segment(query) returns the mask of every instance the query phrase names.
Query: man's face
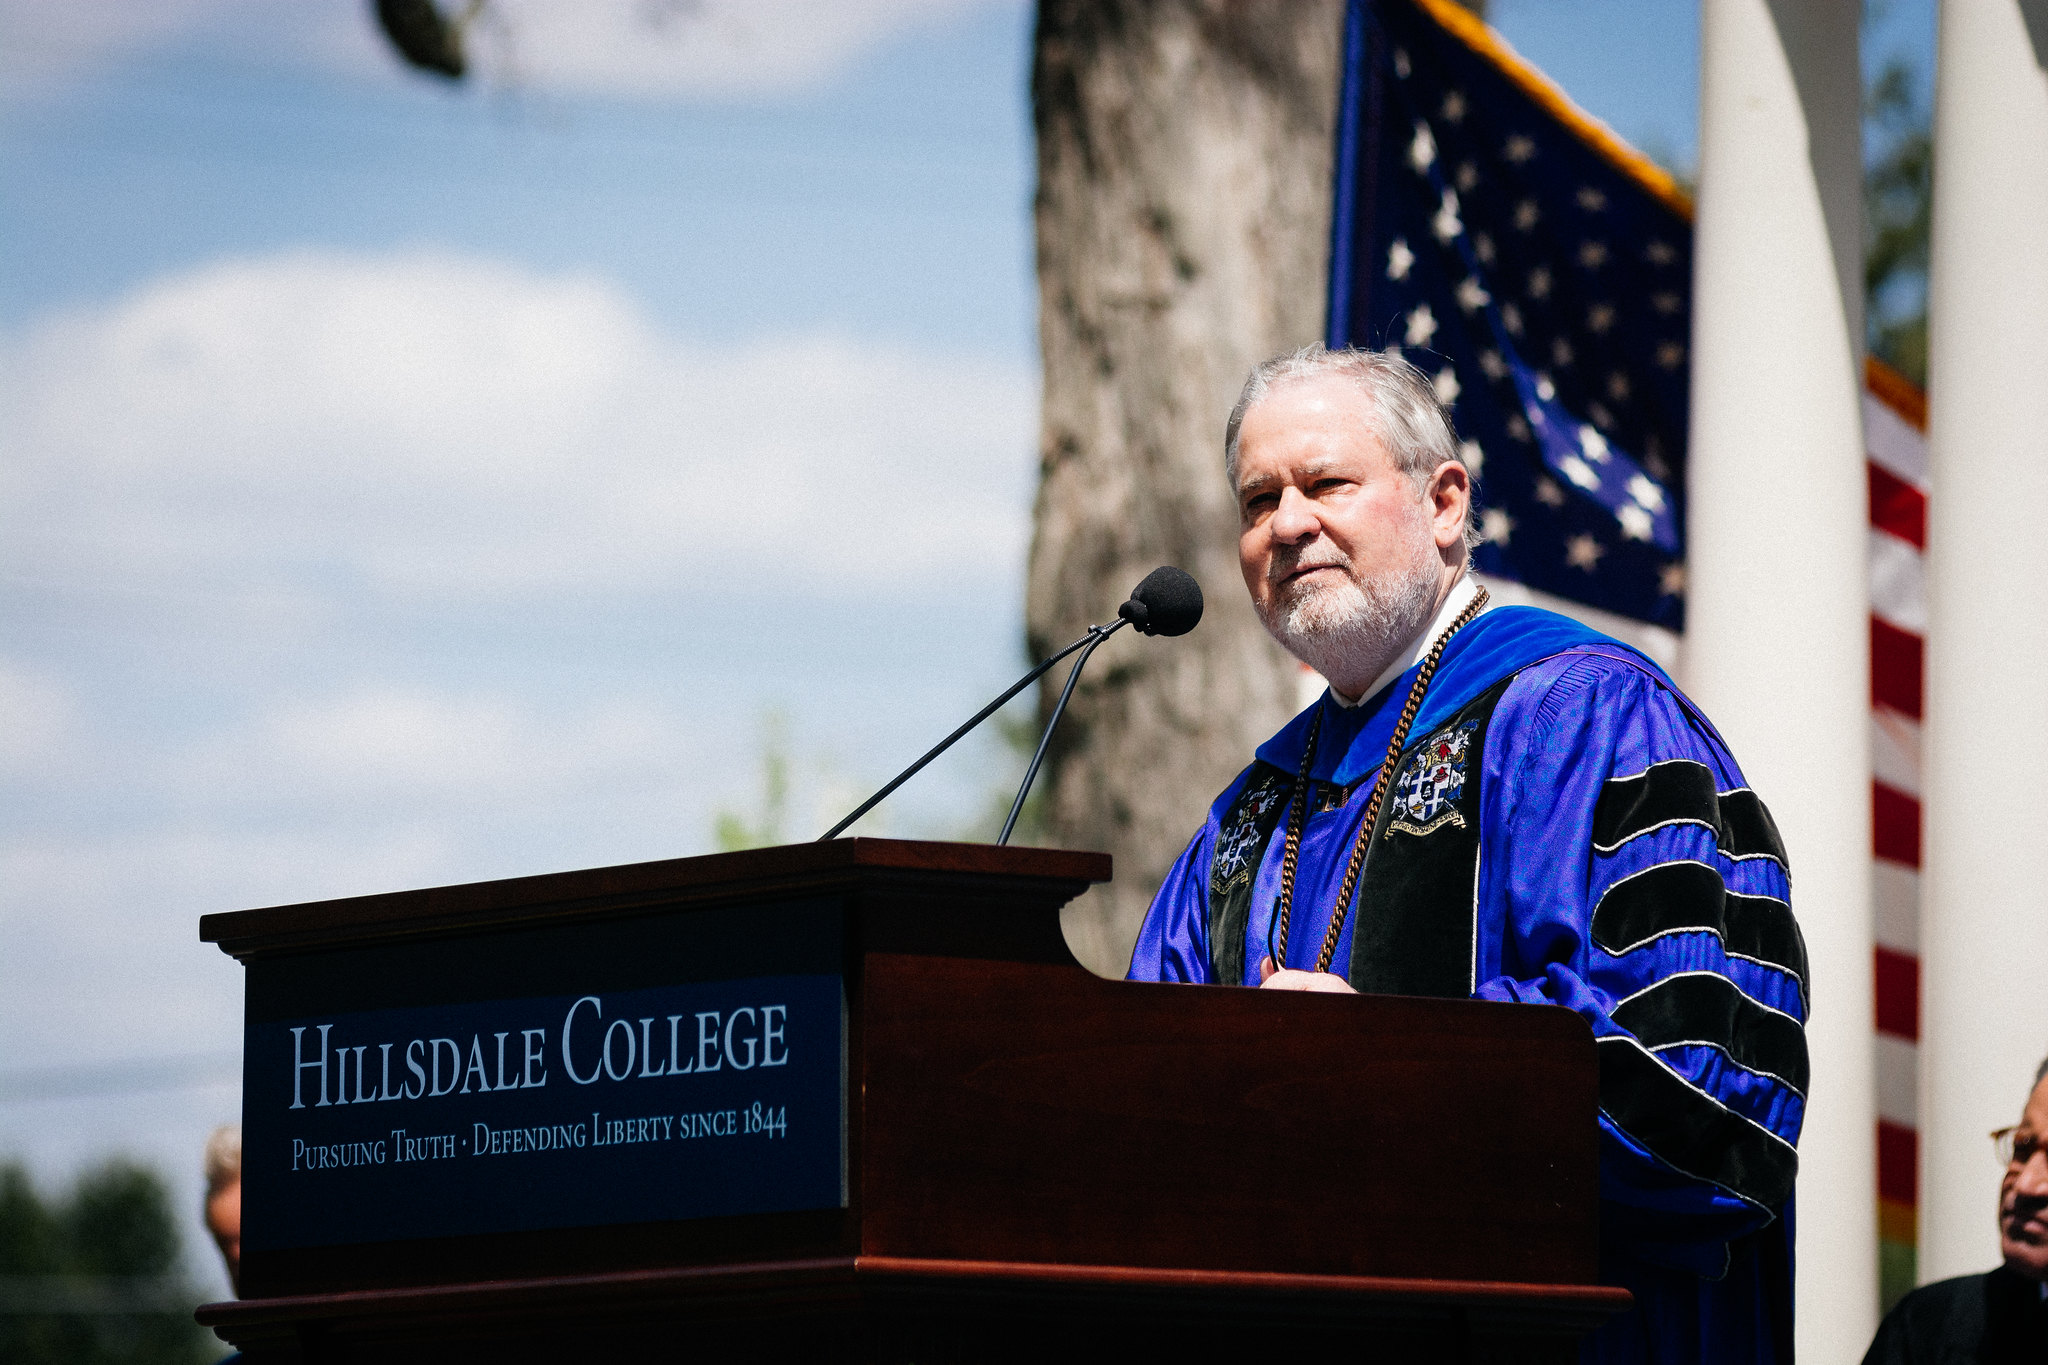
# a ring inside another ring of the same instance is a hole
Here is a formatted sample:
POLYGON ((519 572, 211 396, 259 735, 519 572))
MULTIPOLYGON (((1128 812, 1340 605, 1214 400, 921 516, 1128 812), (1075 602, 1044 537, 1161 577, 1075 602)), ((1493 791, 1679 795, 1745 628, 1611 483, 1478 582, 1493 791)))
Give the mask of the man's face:
POLYGON ((2036 1144, 2028 1162, 2009 1165, 2001 1186, 2000 1217, 2001 1249, 2007 1267, 2018 1274, 2037 1281, 2048 1281, 2048 1144, 2048 1087, 2048 1079, 2044 1079, 2033 1091, 2015 1135, 2016 1145, 2036 1144))
POLYGON ((1353 696, 1376 676, 1424 624, 1460 561, 1469 485, 1462 466, 1443 465, 1422 490, 1396 467, 1371 429, 1370 398, 1352 382, 1335 376, 1279 384, 1247 413, 1240 428, 1238 482, 1241 569, 1253 603, 1272 634, 1353 696))

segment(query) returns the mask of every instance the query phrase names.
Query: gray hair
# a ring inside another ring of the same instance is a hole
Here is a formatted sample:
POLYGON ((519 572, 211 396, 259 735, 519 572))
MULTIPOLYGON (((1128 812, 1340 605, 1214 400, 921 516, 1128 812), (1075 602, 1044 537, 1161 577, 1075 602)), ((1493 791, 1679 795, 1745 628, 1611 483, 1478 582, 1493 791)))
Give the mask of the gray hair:
MULTIPOLYGON (((1317 343, 1254 365, 1228 420, 1225 436, 1225 468, 1234 494, 1237 485, 1241 426, 1248 412, 1277 385, 1328 376, 1349 380, 1368 396, 1372 431, 1399 470, 1410 477, 1419 493, 1436 470, 1448 462, 1464 463, 1453 426, 1429 379, 1394 348, 1383 351, 1355 348, 1332 351, 1317 343)), ((1465 538, 1468 549, 1478 546, 1475 497, 1469 509, 1465 538)))
POLYGON ((205 1146, 204 1166, 208 1199, 224 1188, 240 1182, 242 1161, 242 1137, 240 1124, 226 1124, 214 1129, 205 1146))

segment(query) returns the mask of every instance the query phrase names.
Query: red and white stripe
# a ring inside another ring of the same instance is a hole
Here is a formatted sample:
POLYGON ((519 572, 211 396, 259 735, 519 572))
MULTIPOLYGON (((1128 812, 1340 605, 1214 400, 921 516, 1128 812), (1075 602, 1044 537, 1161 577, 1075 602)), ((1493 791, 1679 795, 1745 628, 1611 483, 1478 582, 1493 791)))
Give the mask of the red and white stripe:
MULTIPOLYGON (((1863 403, 1870 513, 1871 673, 1873 781, 1874 941, 1879 1226, 1882 1240, 1911 1247, 1917 1241, 1917 1081, 1921 735, 1926 609, 1924 570, 1927 456, 1924 395, 1896 373, 1872 363, 1863 403)), ((1678 635, 1487 576, 1496 602, 1533 604, 1570 615, 1642 649, 1669 670, 1677 667, 1678 635)), ((1303 666, 1302 706, 1321 694, 1324 680, 1303 666)))
POLYGON ((1878 1170, 1881 1237, 1911 1246, 1916 1240, 1916 1166, 1921 739, 1926 613, 1924 563, 1927 463, 1924 399, 1909 383, 1873 364, 1863 405, 1869 480, 1874 871, 1875 1023, 1877 1032, 1878 1170))

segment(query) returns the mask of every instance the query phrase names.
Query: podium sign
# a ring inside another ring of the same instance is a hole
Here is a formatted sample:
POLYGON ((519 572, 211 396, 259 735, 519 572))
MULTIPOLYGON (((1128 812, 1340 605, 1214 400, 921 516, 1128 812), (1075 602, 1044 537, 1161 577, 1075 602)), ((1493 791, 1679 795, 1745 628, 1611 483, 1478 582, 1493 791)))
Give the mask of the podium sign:
POLYGON ((836 905, 816 901, 508 932, 462 945, 381 945, 308 970, 265 973, 251 997, 245 1044, 244 1244, 248 1251, 839 1208, 846 1204, 841 913, 836 905))

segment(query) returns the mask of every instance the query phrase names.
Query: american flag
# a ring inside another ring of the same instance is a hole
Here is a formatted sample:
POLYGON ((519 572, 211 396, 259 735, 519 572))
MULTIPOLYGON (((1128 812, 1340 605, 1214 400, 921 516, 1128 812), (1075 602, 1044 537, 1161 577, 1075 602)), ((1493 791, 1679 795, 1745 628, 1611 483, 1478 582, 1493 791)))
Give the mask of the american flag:
POLYGON ((1446 3, 1354 2, 1347 31, 1347 69, 1339 131, 1328 332, 1331 345, 1397 346, 1428 374, 1454 415, 1480 491, 1480 571, 1635 619, 1677 630, 1683 617, 1683 505, 1692 231, 1683 201, 1669 181, 1607 134, 1609 148, 1588 139, 1600 126, 1475 48, 1445 22, 1487 36, 1479 21, 1446 3))
MULTIPOLYGON (((1693 228, 1690 198, 1662 171, 1583 111, 1472 14, 1446 0, 1351 0, 1337 147, 1327 344, 1398 347, 1430 376, 1452 412, 1476 486, 1483 543, 1474 555, 1481 573, 1534 590, 1537 600, 1611 628, 1614 617, 1674 632, 1683 628, 1685 472, 1693 228)), ((1913 1285, 1919 806, 1925 499, 1924 397, 1903 378, 1873 362, 1865 400, 1871 517, 1876 973, 1880 1249, 1886 1302, 1913 1285)))
POLYGON ((1877 1034, 1879 1231, 1884 1297, 1887 1305, 1914 1285, 1917 1238, 1917 1045, 1919 1014, 1920 771, 1924 640, 1926 621, 1924 566, 1927 460, 1924 396, 1908 381, 1874 361, 1868 365, 1863 417, 1869 479, 1874 870, 1875 1008, 1877 1034))

